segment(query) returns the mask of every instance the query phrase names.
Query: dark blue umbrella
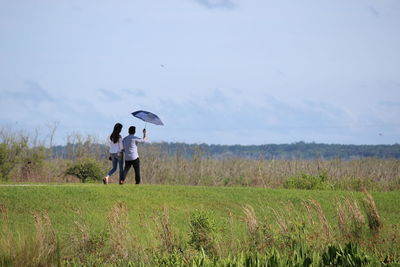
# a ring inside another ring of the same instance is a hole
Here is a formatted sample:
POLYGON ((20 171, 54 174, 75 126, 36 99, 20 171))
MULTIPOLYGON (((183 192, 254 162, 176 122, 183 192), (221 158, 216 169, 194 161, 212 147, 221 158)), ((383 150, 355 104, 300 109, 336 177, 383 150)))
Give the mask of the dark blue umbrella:
POLYGON ((136 111, 132 113, 131 113, 134 117, 138 118, 146 122, 148 122, 157 125, 164 125, 160 118, 156 115, 153 113, 147 111, 139 110, 140 111, 136 111))

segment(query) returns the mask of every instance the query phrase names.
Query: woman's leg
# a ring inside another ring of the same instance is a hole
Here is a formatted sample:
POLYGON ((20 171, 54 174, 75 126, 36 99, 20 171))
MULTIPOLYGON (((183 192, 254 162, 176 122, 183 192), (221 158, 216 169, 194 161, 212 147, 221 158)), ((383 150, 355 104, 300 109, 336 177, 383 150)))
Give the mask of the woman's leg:
POLYGON ((103 180, 103 182, 104 184, 108 184, 108 178, 116 171, 118 162, 118 158, 114 155, 113 154, 111 155, 112 161, 112 169, 111 169, 103 180))
POLYGON ((118 158, 118 157, 114 155, 110 156, 112 157, 112 169, 108 172, 108 176, 110 176, 117 170, 118 158))

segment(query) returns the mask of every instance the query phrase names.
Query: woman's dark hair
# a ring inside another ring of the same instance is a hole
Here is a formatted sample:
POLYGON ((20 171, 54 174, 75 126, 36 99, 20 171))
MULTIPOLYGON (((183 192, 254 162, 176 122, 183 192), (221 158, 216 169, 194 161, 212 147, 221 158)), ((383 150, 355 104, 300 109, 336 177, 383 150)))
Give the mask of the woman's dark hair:
POLYGON ((116 123, 114 127, 114 129, 111 135, 110 134, 110 139, 113 143, 117 143, 120 137, 120 133, 122 129, 122 124, 118 123, 116 123))

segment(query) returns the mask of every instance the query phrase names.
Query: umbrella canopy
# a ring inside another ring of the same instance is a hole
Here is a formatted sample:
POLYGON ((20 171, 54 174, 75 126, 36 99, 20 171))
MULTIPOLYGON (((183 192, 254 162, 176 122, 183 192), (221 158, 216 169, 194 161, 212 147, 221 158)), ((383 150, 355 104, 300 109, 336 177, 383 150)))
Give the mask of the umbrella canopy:
POLYGON ((152 113, 147 111, 139 110, 140 111, 136 111, 132 113, 131 113, 134 117, 138 118, 146 122, 152 123, 158 125, 164 125, 160 118, 156 115, 152 113))

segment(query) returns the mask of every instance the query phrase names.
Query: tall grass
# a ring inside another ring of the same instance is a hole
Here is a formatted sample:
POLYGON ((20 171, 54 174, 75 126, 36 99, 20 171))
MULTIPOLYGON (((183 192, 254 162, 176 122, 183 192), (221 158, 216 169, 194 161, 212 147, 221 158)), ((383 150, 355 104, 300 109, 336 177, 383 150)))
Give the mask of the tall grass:
MULTIPOLYGON (((185 152, 178 150, 172 155, 166 151, 158 144, 149 144, 138 149, 141 159, 141 168, 143 183, 152 184, 187 185, 228 186, 250 186, 270 188, 278 188, 283 186, 288 179, 295 179, 299 177, 326 177, 326 181, 331 189, 342 190, 361 191, 365 189, 372 191, 388 191, 400 189, 400 159, 382 159, 368 158, 348 160, 323 160, 319 159, 311 160, 276 160, 233 158, 212 158, 199 149, 195 150, 192 157, 187 157, 185 152)), ((100 145, 97 138, 91 135, 85 136, 78 133, 71 134, 67 139, 67 144, 62 155, 54 149, 49 149, 47 144, 54 142, 24 133, 13 133, 2 129, 0 133, 1 151, 5 152, 0 154, 0 180, 6 180, 18 182, 80 182, 77 178, 66 174, 66 170, 71 164, 84 158, 90 158, 100 162, 103 167, 104 175, 111 167, 111 163, 107 160, 108 156, 104 146, 100 145)), ((134 181, 133 171, 128 176, 127 183, 134 181)), ((111 182, 117 182, 118 178, 115 174, 111 179, 111 182)), ((52 130, 47 138, 53 138, 54 130, 52 130)))
POLYGON ((316 229, 318 230, 318 237, 324 239, 325 243, 329 243, 332 239, 333 238, 332 229, 319 202, 315 200, 309 200, 303 202, 303 205, 306 209, 306 213, 309 217, 307 218, 309 218, 308 222, 312 222, 310 223, 315 224, 313 218, 312 219, 313 214, 316 214, 318 218, 319 226, 320 224, 320 229, 316 229))
POLYGON ((248 246, 252 249, 250 250, 258 249, 260 245, 261 241, 260 231, 258 221, 253 207, 249 205, 248 205, 243 208, 243 211, 245 215, 244 220, 247 226, 248 234, 248 240, 249 244, 248 246))
POLYGON ((371 191, 382 190, 395 190, 400 188, 400 161, 387 159, 357 159, 349 161, 333 160, 322 161, 318 160, 264 160, 232 158, 220 159, 206 158, 196 159, 167 156, 155 151, 144 151, 142 158, 143 176, 147 183, 202 185, 213 186, 253 186, 271 188, 281 187, 288 178, 305 174, 318 177, 322 170, 326 173, 329 182, 333 185, 334 189, 362 191, 364 187, 371 191))
POLYGON ((365 219, 363 213, 362 213, 356 200, 348 198, 343 198, 338 200, 337 200, 336 204, 338 217, 339 221, 338 220, 339 227, 343 236, 346 240, 355 242, 362 237, 365 229, 365 219))
POLYGON ((170 253, 174 251, 178 246, 177 242, 177 238, 175 234, 172 229, 169 212, 167 207, 164 206, 162 211, 154 219, 158 229, 158 234, 160 241, 160 247, 161 251, 170 253))
POLYGON ((2 221, 0 231, 0 266, 49 266, 61 262, 60 250, 59 243, 49 217, 46 213, 37 213, 33 214, 34 224, 35 228, 33 234, 30 232, 15 232, 8 221, 6 209, 2 209, 2 221))
POLYGON ((368 191, 363 191, 365 192, 364 205, 368 222, 368 225, 370 230, 374 235, 378 235, 380 230, 382 227, 382 221, 379 214, 377 207, 374 200, 372 196, 368 191))
MULTIPOLYGON (((362 216, 369 213, 371 207, 361 205, 358 199, 348 197, 337 202, 338 211, 343 212, 344 220, 335 225, 330 225, 326 219, 325 212, 319 202, 313 199, 301 202, 296 205, 291 201, 284 203, 272 211, 273 216, 266 218, 258 217, 256 211, 251 205, 245 204, 242 209, 243 217, 231 219, 243 224, 247 229, 246 236, 220 228, 216 223, 217 219, 213 213, 200 208, 185 219, 187 227, 180 228, 172 222, 167 208, 163 208, 153 219, 157 226, 157 233, 151 236, 159 246, 149 246, 139 242, 137 237, 151 233, 141 228, 131 228, 131 214, 126 202, 117 201, 104 211, 106 226, 98 232, 92 232, 90 223, 77 219, 74 232, 67 239, 59 240, 50 218, 46 212, 33 213, 34 231, 14 227, 8 219, 8 211, 4 205, 0 205, 2 219, 0 225, 0 266, 53 266, 57 265, 70 266, 204 266, 307 266, 311 263, 315 266, 383 266, 385 262, 393 265, 400 264, 400 231, 380 225, 381 235, 371 234, 377 229, 368 227, 369 223, 362 216), (182 240, 177 239, 175 234, 180 231, 186 231, 182 240), (225 250, 225 246, 232 247, 231 240, 236 238, 235 249, 225 250), (358 223, 363 230, 360 235, 356 230, 354 223, 358 223), (359 262, 363 264, 344 265, 344 262, 359 262), (345 230, 343 235, 341 226, 345 230)), ((372 195, 365 193, 368 202, 373 201, 372 195)), ((379 214, 375 204, 375 212, 379 214)))

